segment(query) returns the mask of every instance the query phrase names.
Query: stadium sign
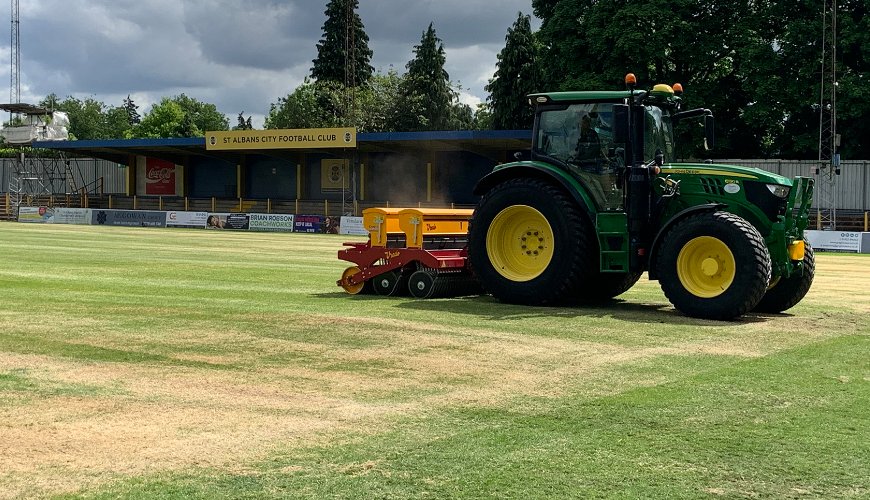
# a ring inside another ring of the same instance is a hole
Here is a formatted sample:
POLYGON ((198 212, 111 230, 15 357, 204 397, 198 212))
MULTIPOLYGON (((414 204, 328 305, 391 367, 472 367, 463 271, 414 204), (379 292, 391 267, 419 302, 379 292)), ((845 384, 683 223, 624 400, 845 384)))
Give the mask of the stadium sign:
POLYGON ((326 148, 353 148, 357 147, 356 128, 345 128, 291 129, 257 130, 219 131, 210 131, 205 133, 206 150, 247 150, 270 149, 303 149, 326 148))

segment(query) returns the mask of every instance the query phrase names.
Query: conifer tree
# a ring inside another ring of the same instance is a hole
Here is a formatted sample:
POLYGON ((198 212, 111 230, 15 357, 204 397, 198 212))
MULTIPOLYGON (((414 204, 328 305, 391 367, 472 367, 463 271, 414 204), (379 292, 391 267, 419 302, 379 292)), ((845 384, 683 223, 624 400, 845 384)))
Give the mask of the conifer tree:
POLYGON ((323 34, 317 45, 317 56, 313 61, 311 76, 319 82, 333 82, 346 85, 358 86, 366 84, 372 76, 374 70, 370 63, 373 52, 368 46, 369 38, 365 31, 362 21, 357 13, 358 0, 330 0, 326 7, 325 14, 327 18, 322 28, 323 34), (352 74, 346 75, 346 67, 354 68, 352 74), (352 25, 348 31, 348 20, 350 16, 352 25), (353 79, 348 81, 348 75, 353 79))
POLYGON ((134 103, 129 94, 123 102, 123 107, 126 112, 128 117, 128 121, 130 125, 134 125, 141 122, 141 118, 138 112, 138 106, 134 103))
POLYGON ((531 129, 533 120, 533 108, 528 105, 526 96, 538 90, 539 74, 536 43, 532 30, 529 16, 518 12, 518 18, 512 27, 508 29, 505 46, 498 55, 497 70, 493 78, 485 88, 490 93, 489 100, 491 108, 491 126, 496 129, 531 129))
POLYGON ((397 117, 397 125, 400 130, 443 130, 448 128, 453 120, 453 103, 456 98, 456 93, 451 86, 448 74, 444 68, 446 60, 444 48, 441 39, 437 37, 433 24, 423 33, 420 44, 414 47, 414 58, 405 65, 408 71, 403 80, 400 93, 406 106, 401 116, 397 117))

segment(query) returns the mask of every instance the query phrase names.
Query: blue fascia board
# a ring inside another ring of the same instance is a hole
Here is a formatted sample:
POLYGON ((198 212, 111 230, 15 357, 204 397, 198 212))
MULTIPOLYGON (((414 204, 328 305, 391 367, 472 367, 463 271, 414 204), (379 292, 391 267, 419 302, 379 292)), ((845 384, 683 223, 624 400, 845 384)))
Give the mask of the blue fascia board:
MULTIPOLYGON (((529 141, 533 135, 531 130, 465 130, 461 131, 394 132, 358 133, 357 138, 359 143, 372 142, 431 141, 448 141, 463 140, 467 141, 515 139, 529 141)), ((200 137, 188 138, 130 139, 45 141, 34 142, 32 147, 50 149, 82 149, 115 148, 180 147, 205 147, 205 137, 200 137)))
POLYGON ((102 148, 149 147, 181 147, 200 146, 205 147, 205 137, 194 137, 192 138, 170 138, 148 139, 123 139, 89 140, 47 141, 37 141, 33 142, 32 146, 37 148, 54 149, 79 149, 102 148))
POLYGON ((438 131, 416 132, 391 132, 361 133, 357 135, 358 142, 438 141, 461 140, 513 139, 530 140, 532 135, 532 130, 465 130, 463 131, 438 131))

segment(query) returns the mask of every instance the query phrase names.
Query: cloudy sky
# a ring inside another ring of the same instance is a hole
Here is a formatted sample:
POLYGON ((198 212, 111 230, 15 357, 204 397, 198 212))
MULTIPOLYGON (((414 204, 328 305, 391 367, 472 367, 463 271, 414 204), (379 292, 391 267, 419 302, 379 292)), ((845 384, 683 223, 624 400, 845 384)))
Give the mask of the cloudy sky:
MULTIPOLYGON (((50 93, 81 98, 92 97, 117 107, 129 93, 143 114, 162 97, 183 94, 214 104, 234 123, 239 111, 252 116, 254 124, 260 127, 271 103, 291 92, 309 73, 321 34, 326 0, 24 0, 20 1, 21 74, 21 101, 35 104, 50 93)), ((473 105, 487 97, 484 87, 494 72, 498 52, 503 48, 506 32, 516 19, 517 13, 532 14, 530 0, 362 0, 358 9, 374 52, 372 65, 385 73, 392 66, 402 74, 413 50, 431 21, 444 44, 447 59, 446 68, 452 80, 464 86, 462 101, 473 105)), ((5 30, 0 58, 0 101, 8 103, 10 74, 10 11, 8 2, 1 7, 0 25, 5 30)))

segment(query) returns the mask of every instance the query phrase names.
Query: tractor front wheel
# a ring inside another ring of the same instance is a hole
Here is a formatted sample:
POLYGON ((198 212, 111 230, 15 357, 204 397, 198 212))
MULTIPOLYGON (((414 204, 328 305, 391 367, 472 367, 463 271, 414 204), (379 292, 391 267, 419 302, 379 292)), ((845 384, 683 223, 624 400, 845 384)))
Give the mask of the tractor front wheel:
POLYGON ((659 250, 657 266, 660 284, 666 296, 677 309, 690 316, 708 319, 729 320, 751 311, 760 301, 766 290, 771 275, 771 261, 764 240, 755 227, 740 217, 726 212, 707 212, 691 216, 679 222, 667 233, 659 250))
POLYGON ((802 300, 809 290, 813 282, 815 265, 814 260, 814 252, 809 242, 805 241, 805 250, 800 274, 795 273, 786 278, 779 278, 770 286, 761 300, 754 310, 758 312, 771 313, 779 313, 789 309, 802 300))

